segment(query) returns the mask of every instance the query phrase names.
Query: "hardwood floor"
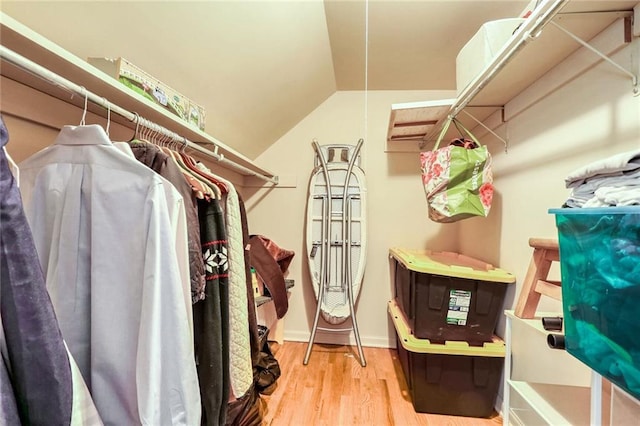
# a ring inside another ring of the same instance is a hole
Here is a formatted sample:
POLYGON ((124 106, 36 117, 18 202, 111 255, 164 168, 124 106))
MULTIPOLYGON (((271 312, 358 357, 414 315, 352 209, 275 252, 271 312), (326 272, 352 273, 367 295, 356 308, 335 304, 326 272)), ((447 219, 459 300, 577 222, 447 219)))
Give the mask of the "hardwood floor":
POLYGON ((272 346, 283 373, 278 381, 276 390, 269 396, 263 396, 264 408, 264 425, 282 426, 287 425, 325 425, 330 426, 345 425, 392 425, 405 426, 418 425, 441 426, 497 426, 502 424, 502 419, 495 413, 490 419, 485 419, 416 413, 413 408, 410 396, 395 349, 373 348, 364 348, 367 367, 360 367, 356 347, 315 344, 307 367, 302 364, 306 343, 286 342, 282 345, 272 346))

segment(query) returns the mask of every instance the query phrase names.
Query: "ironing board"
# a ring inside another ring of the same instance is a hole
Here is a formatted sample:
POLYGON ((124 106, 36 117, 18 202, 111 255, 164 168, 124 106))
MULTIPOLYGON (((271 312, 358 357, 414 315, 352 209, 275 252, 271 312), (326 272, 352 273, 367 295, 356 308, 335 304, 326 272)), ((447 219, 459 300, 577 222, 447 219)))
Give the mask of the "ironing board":
POLYGON ((360 340, 355 312, 355 303, 359 294, 364 274, 366 255, 366 183, 364 173, 360 167, 360 150, 363 142, 361 138, 356 145, 327 145, 321 146, 314 139, 315 165, 310 180, 306 224, 306 244, 309 269, 314 292, 318 302, 313 327, 303 364, 307 365, 317 330, 333 332, 353 331, 358 348, 361 364, 366 367, 360 340), (340 324, 351 318, 352 327, 346 329, 317 327, 320 314, 327 323, 334 325, 340 324))

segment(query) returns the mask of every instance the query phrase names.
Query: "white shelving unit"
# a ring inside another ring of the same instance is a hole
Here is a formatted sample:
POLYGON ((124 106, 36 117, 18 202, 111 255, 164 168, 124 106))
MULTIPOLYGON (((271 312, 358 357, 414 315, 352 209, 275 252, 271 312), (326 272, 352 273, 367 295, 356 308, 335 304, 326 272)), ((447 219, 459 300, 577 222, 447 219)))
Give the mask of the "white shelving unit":
MULTIPOLYGON (((284 336, 285 318, 278 319, 274 303, 272 298, 267 296, 255 296, 257 323, 268 327, 269 331, 268 340, 283 344, 284 340, 284 336)), ((294 286, 294 280, 290 279, 285 279, 285 285, 287 289, 287 297, 291 296, 291 290, 294 286)))
MULTIPOLYGON (((501 111, 497 120, 500 124, 509 118, 505 108, 508 103, 576 51, 581 48, 581 44, 563 31, 557 24, 582 40, 589 41, 619 19, 625 18, 625 24, 621 25, 624 43, 631 40, 631 21, 637 1, 593 1, 545 0, 535 9, 481 73, 464 88, 459 88, 458 96, 452 100, 408 103, 392 105, 387 137, 387 152, 406 149, 409 142, 417 142, 416 151, 433 141, 447 116, 456 116, 470 129, 501 111), (472 117, 461 112, 470 113, 472 117)), ((637 76, 627 71, 631 78, 634 92, 639 90, 637 76)), ((612 52, 595 50, 594 58, 603 57, 612 52)), ((451 139, 457 132, 452 127, 444 138, 451 139)), ((496 124, 488 124, 489 129, 496 124)))
POLYGON ((506 349, 504 377, 503 425, 533 426, 550 425, 570 425, 613 426, 637 424, 640 417, 640 402, 616 386, 610 383, 566 351, 549 348, 546 342, 547 334, 552 333, 543 329, 541 318, 558 316, 563 314, 555 312, 539 312, 533 319, 523 319, 516 316, 513 310, 507 310, 505 336, 506 349))
MULTIPOLYGON (((115 79, 8 16, 0 11, 0 45, 12 53, 22 57, 54 74, 101 97, 127 111, 137 113, 142 117, 194 142, 194 150, 205 153, 209 151, 218 161, 218 166, 248 177, 259 177, 263 180, 277 181, 277 175, 259 166, 247 157, 191 124, 182 120, 151 101, 132 91, 115 79)), ((8 60, 4 56, 0 66, 1 74, 4 79, 12 80, 58 99, 80 106, 84 100, 77 96, 72 101, 68 90, 57 85, 8 60)), ((131 128, 135 128, 135 124, 122 117, 112 114, 112 120, 131 128)), ((93 110, 106 117, 107 111, 94 108, 93 110)))
POLYGON ((503 419, 505 425, 590 425, 591 379, 593 374, 589 368, 565 351, 549 348, 546 340, 549 333, 542 326, 541 318, 561 316, 561 313, 541 312, 531 319, 523 319, 516 316, 513 310, 507 310, 505 336, 506 348, 504 382, 503 419))
POLYGON ((511 381, 509 385, 510 398, 509 423, 505 420, 505 424, 524 425, 541 425, 545 424, 552 425, 587 425, 590 421, 589 410, 575 410, 576 406, 588 407, 590 402, 590 392, 588 388, 558 385, 534 384, 525 382, 511 381))
POLYGON ((640 417, 640 401, 632 397, 616 386, 612 384, 611 399, 611 410, 610 425, 614 426, 617 425, 628 425, 637 424, 640 417))

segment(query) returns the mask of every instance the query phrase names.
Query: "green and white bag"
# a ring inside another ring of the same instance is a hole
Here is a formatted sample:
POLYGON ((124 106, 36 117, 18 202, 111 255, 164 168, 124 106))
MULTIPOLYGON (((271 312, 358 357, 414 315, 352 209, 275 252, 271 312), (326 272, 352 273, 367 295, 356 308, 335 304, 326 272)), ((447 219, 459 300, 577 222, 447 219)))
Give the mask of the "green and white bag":
POLYGON ((436 222, 444 223, 453 222, 475 216, 486 217, 490 210, 494 188, 491 167, 491 156, 486 146, 480 144, 474 136, 458 121, 454 118, 448 118, 439 135, 433 151, 420 152, 422 179, 425 190, 428 206, 429 218, 436 222), (452 122, 466 133, 471 139, 462 138, 454 139, 448 146, 439 148, 440 143, 452 122))

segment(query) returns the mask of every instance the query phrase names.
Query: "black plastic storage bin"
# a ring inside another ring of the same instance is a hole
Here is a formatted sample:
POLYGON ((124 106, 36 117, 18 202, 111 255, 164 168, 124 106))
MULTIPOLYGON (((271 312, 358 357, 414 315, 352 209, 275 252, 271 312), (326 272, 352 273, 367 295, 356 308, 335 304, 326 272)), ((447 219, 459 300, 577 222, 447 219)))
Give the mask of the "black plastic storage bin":
POLYGON ((389 312, 395 326, 399 358, 406 381, 410 390, 413 406, 416 412, 473 417, 490 417, 494 412, 494 407, 500 383, 505 353, 504 343, 495 336, 491 343, 485 343, 481 347, 469 345, 465 342, 447 342, 443 344, 435 344, 423 339, 418 339, 410 333, 404 316, 395 301, 390 301, 389 312))
POLYGON ((411 331, 416 338, 429 340, 433 343, 442 343, 446 341, 465 341, 472 345, 481 345, 485 342, 491 342, 499 318, 502 311, 507 285, 516 281, 515 277, 511 274, 479 260, 451 252, 434 252, 426 250, 421 251, 392 248, 389 253, 394 262, 394 284, 397 302, 407 318, 411 331))

